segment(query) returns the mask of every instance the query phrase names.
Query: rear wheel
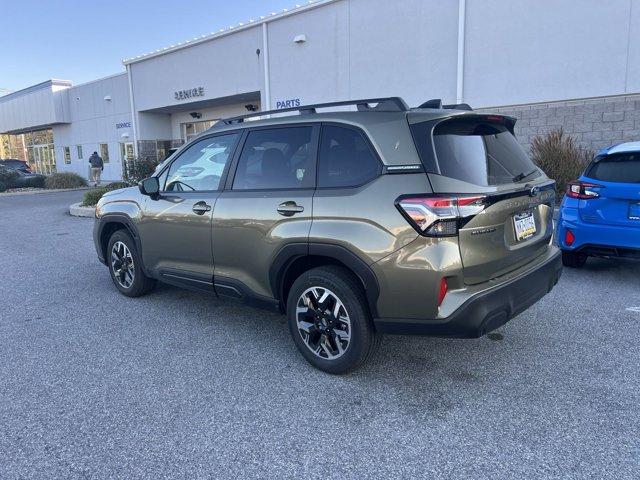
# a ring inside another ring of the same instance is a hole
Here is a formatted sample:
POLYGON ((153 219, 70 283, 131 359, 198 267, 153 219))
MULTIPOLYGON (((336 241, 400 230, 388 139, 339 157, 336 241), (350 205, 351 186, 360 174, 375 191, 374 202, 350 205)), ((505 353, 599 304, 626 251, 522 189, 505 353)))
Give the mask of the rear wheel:
POLYGON ((155 281, 146 276, 143 271, 141 257, 131 236, 125 230, 118 230, 112 234, 108 243, 107 258, 110 274, 115 285, 122 294, 131 297, 137 297, 147 293, 155 286, 155 281))
POLYGON ((295 344, 305 359, 316 368, 332 374, 343 374, 353 370, 365 362, 377 349, 381 340, 381 335, 375 332, 363 292, 351 274, 346 269, 335 266, 327 266, 310 270, 302 274, 294 283, 289 293, 287 304, 288 325, 295 344))
POLYGON ((584 266, 587 260, 587 255, 583 253, 577 252, 566 251, 562 251, 562 262, 564 266, 572 268, 580 268, 584 266))

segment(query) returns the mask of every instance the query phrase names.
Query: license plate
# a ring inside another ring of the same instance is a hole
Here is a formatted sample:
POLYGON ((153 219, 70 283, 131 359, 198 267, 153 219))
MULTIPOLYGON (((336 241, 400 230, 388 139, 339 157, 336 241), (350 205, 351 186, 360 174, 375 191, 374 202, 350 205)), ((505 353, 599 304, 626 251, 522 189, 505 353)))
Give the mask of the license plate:
POLYGON ((534 216, 532 212, 528 211, 517 214, 513 217, 516 236, 517 241, 521 241, 529 238, 533 236, 536 232, 536 227, 535 220, 534 216))
POLYGON ((629 207, 629 211, 628 215, 629 219, 636 220, 640 220, 640 203, 635 204, 631 203, 629 207))

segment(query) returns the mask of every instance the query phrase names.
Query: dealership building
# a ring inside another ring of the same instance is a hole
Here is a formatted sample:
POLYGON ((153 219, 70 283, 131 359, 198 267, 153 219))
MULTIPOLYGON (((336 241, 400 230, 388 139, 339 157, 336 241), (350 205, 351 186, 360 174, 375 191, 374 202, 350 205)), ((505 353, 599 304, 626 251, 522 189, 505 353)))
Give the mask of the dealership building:
POLYGON ((170 148, 181 145, 223 118, 253 110, 267 110, 312 103, 372 97, 401 96, 412 106, 433 98, 442 98, 445 103, 468 103, 475 108, 499 110, 518 117, 516 133, 521 143, 528 145, 534 137, 560 127, 582 145, 594 149, 628 140, 640 140, 640 0, 398 0, 317 0, 124 60, 124 72, 79 85, 63 80, 49 80, 0 97, 0 158, 25 158, 38 172, 71 171, 87 176, 89 155, 97 150, 105 161, 104 179, 121 178, 123 159, 130 157, 162 159, 170 148))

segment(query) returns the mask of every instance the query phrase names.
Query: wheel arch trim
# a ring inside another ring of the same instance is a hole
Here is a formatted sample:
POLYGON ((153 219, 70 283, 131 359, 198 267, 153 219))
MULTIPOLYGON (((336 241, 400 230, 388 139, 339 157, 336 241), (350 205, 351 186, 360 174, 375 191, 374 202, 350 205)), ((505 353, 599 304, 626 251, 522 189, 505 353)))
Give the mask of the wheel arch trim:
MULTIPOLYGON (((95 241, 99 247, 99 250, 105 257, 99 259, 106 264, 106 250, 108 244, 108 239, 103 237, 104 230, 108 225, 115 224, 123 225, 127 231, 132 237, 135 243, 135 246, 141 259, 142 259, 142 246, 138 229, 129 216, 118 213, 109 213, 105 214, 97 220, 99 223, 97 228, 95 241)), ((145 275, 148 275, 143 261, 141 266, 145 275)))
POLYGON ((330 258, 342 264, 354 274, 364 287, 364 292, 371 315, 375 318, 377 314, 377 302, 380 291, 378 282, 375 274, 369 265, 357 255, 340 245, 325 243, 290 243, 281 248, 274 258, 269 271, 269 282, 275 298, 283 302, 284 281, 290 268, 296 260, 306 257, 325 257, 330 258))

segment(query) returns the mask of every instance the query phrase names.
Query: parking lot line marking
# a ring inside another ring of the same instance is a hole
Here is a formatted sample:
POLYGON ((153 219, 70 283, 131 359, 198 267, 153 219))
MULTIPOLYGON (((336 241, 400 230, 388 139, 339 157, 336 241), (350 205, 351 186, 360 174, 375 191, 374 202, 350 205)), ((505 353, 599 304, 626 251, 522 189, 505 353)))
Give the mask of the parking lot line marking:
POLYGON ((629 307, 625 310, 633 312, 640 313, 640 307, 629 307))

